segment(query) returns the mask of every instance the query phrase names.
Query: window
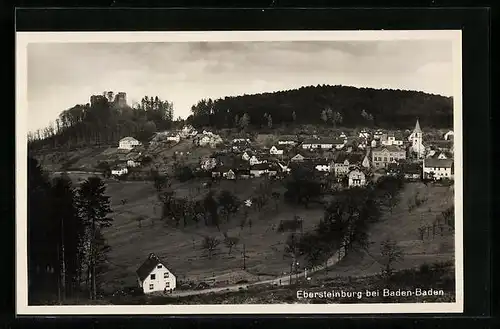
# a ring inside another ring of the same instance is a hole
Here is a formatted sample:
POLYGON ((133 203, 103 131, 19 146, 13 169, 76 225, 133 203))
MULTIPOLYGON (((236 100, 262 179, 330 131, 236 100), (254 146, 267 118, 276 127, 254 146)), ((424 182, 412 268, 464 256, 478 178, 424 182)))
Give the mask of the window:
POLYGON ((162 265, 160 264, 156 267, 159 269, 163 268, 162 267, 162 265))
POLYGON ((150 278, 152 279, 150 280, 155 280, 156 275, 155 274, 151 274, 150 278))
POLYGON ((393 161, 393 157, 390 157, 390 161, 393 161))
POLYGON ((164 274, 164 278, 169 278, 169 272, 165 272, 164 274))
POLYGON ((387 157, 384 157, 384 161, 386 162, 387 161, 387 157))
POLYGON ((154 284, 150 284, 149 287, 150 290, 153 290, 154 288, 154 284))
POLYGON ((170 282, 166 282, 166 288, 169 288, 170 286, 170 282))

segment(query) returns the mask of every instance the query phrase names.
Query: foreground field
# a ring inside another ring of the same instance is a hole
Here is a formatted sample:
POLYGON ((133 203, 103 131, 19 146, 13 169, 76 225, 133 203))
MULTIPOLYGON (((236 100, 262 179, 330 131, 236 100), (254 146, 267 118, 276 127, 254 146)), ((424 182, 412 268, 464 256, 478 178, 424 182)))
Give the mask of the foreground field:
MULTIPOLYGON (((290 266, 291 259, 284 257, 283 246, 288 233, 279 233, 272 229, 283 219, 291 219, 296 215, 304 219, 304 231, 312 229, 318 222, 324 211, 319 207, 307 209, 286 205, 282 203, 277 206, 272 201, 260 212, 252 211, 249 216, 252 220, 252 227, 245 226, 242 230, 239 224, 243 215, 241 211, 233 217, 229 225, 223 225, 220 232, 215 228, 209 228, 200 223, 197 228, 194 224, 186 228, 167 225, 159 219, 161 211, 156 193, 151 182, 109 182, 107 192, 111 197, 114 222, 104 233, 111 247, 108 257, 110 266, 103 279, 106 283, 106 288, 112 290, 136 284, 135 271, 151 252, 157 254, 181 281, 200 281, 224 284, 233 284, 244 279, 250 282, 272 278, 279 275, 290 266), (228 248, 221 243, 210 259, 202 246, 204 235, 215 236, 221 241, 225 230, 229 236, 238 237, 240 241, 229 254, 228 248), (147 219, 139 224, 135 219, 139 214, 147 219), (243 244, 245 249, 245 269, 243 269, 243 244), (123 199, 129 200, 126 204, 121 204, 123 199)), ((227 189, 236 194, 241 201, 250 197, 261 181, 258 178, 243 183, 222 182, 218 190, 227 189)), ((178 183, 172 186, 177 196, 185 196, 190 194, 194 198, 202 197, 208 191, 202 188, 198 191, 200 183, 189 182, 184 184, 178 183)), ((274 189, 279 191, 282 187, 279 183, 274 189)))
MULTIPOLYGON (((287 205, 281 202, 276 206, 272 201, 260 212, 254 211, 250 213, 253 225, 242 229, 238 226, 243 213, 236 214, 230 224, 222 227, 220 232, 215 228, 207 228, 201 222, 197 228, 194 224, 186 228, 167 225, 159 219, 160 209, 156 194, 151 182, 123 182, 109 181, 107 193, 111 196, 114 224, 104 233, 112 249, 108 255, 109 267, 101 281, 106 283, 105 289, 109 292, 136 284, 135 271, 151 252, 157 254, 174 273, 179 281, 207 282, 219 286, 234 284, 243 280, 254 282, 274 278, 289 270, 291 259, 284 257, 283 247, 288 233, 277 233, 272 227, 284 219, 292 219, 296 214, 304 219, 304 231, 313 229, 323 214, 323 209, 317 206, 309 209, 287 205), (224 230, 230 236, 237 236, 241 241, 230 251, 221 243, 211 259, 202 247, 203 236, 210 235, 222 240, 224 230), (140 215, 147 218, 140 223, 135 219, 140 215), (243 269, 243 244, 245 248, 245 269, 243 269)), ((380 242, 389 237, 397 242, 404 252, 404 260, 396 265, 396 269, 413 268, 424 263, 454 260, 454 244, 453 233, 447 229, 434 234, 429 233, 422 240, 419 234, 419 227, 432 224, 443 210, 453 204, 453 191, 448 187, 412 183, 406 185, 392 214, 387 210, 381 221, 370 227, 370 246, 367 251, 353 252, 331 269, 313 275, 315 279, 320 280, 341 277, 356 277, 379 273, 381 266, 379 262, 380 242), (409 212, 406 203, 418 192, 427 198, 426 202, 409 212)), ((223 181, 217 190, 228 189, 243 200, 251 196, 260 183, 258 178, 241 183, 223 181)), ((175 183, 173 187, 177 196, 202 197, 208 190, 200 188, 201 182, 175 183)), ((273 190, 284 192, 278 182, 273 190)))

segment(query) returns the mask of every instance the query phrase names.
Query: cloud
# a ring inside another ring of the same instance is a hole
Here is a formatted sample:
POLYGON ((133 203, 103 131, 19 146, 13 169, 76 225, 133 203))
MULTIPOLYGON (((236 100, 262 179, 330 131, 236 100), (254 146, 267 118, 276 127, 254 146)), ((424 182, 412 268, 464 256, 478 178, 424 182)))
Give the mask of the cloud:
POLYGON ((411 89, 440 94, 450 95, 452 87, 451 66, 451 41, 408 41, 262 42, 189 42, 167 43, 83 43, 49 44, 37 43, 28 45, 28 92, 30 119, 30 129, 43 127, 63 110, 76 104, 88 102, 90 95, 107 90, 127 92, 129 100, 139 100, 145 95, 155 95, 174 102, 175 116, 188 116, 192 105, 202 98, 213 98, 297 88, 304 85, 333 84, 352 85, 361 87, 411 89))

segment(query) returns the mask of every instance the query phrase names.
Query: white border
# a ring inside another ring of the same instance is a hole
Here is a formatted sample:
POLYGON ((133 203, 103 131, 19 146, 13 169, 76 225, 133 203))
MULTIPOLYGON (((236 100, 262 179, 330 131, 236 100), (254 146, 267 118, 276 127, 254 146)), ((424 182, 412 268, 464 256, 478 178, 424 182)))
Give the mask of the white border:
POLYGON ((176 32, 16 32, 16 169, 16 311, 18 315, 63 315, 67 314, 90 315, 101 315, 108 314, 123 315, 146 314, 156 315, 193 314, 373 314, 396 313, 463 313, 464 288, 463 281, 463 218, 462 121, 462 59, 461 30, 428 30, 422 31, 412 30, 410 31, 272 31, 176 32), (27 43, 88 43, 93 42, 112 43, 135 42, 175 42, 212 41, 368 41, 371 40, 449 40, 453 42, 454 115, 455 151, 455 255, 456 277, 456 303, 411 303, 389 304, 274 304, 252 305, 157 305, 123 306, 119 305, 99 306, 28 306, 27 275, 27 148, 27 43))

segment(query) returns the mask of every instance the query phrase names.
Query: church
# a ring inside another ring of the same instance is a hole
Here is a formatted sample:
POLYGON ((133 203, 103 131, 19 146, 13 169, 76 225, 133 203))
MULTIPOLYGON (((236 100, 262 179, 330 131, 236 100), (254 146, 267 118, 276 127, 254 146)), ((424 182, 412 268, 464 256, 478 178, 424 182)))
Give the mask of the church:
POLYGON ((408 140, 410 143, 410 152, 415 155, 418 157, 416 158, 423 159, 425 156, 425 148, 423 144, 423 134, 421 129, 420 126, 418 118, 417 119, 416 124, 414 129, 413 131, 408 138, 408 140))

